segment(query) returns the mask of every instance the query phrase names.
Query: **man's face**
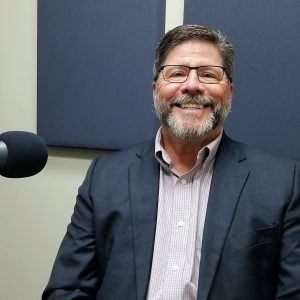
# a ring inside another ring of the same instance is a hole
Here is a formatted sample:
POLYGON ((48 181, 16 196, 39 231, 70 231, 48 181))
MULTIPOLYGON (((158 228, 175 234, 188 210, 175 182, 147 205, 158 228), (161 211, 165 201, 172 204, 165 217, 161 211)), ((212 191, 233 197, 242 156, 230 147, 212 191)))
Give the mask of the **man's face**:
MULTIPOLYGON (((156 114, 162 123, 162 126, 176 136, 182 139, 196 139, 207 135, 221 128, 221 124, 226 118, 230 110, 232 97, 233 85, 229 84, 225 73, 222 81, 216 84, 205 84, 200 82, 198 78, 197 71, 193 69, 184 83, 171 83, 164 80, 161 71, 157 80, 153 84, 153 90, 154 102, 156 114)), ((214 66, 223 66, 223 62, 218 50, 213 44, 207 42, 193 41, 187 41, 176 46, 169 52, 163 65, 183 65, 191 67, 205 66, 209 65, 214 66)))

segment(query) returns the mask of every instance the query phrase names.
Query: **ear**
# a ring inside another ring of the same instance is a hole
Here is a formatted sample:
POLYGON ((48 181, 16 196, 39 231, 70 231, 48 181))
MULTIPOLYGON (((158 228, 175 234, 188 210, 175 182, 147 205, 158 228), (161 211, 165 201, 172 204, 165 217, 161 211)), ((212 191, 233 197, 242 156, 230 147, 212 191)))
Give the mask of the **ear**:
POLYGON ((152 84, 152 89, 153 99, 154 99, 156 91, 156 81, 153 81, 152 84))
POLYGON ((229 87, 229 99, 231 104, 232 104, 232 100, 233 96, 234 87, 233 83, 230 83, 228 89, 229 87))

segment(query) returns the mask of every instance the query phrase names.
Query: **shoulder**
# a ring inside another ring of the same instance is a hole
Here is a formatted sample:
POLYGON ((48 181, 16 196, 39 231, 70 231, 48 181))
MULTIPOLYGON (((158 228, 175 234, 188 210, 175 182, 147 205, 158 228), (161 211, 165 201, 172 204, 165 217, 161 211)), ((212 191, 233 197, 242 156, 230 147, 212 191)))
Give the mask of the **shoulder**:
POLYGON ((251 146, 242 143, 234 140, 225 135, 222 139, 221 151, 225 151, 229 153, 233 156, 238 157, 242 160, 243 158, 250 167, 254 167, 258 169, 264 169, 269 171, 273 170, 276 171, 283 170, 289 171, 299 169, 299 161, 289 158, 277 156, 263 151, 251 146))
POLYGON ((154 157, 154 140, 151 140, 144 142, 123 150, 113 152, 94 159, 90 167, 89 172, 97 172, 101 170, 107 169, 109 171, 115 171, 123 169, 128 169, 129 165, 135 162, 140 159, 144 156, 149 156, 149 155, 154 157))

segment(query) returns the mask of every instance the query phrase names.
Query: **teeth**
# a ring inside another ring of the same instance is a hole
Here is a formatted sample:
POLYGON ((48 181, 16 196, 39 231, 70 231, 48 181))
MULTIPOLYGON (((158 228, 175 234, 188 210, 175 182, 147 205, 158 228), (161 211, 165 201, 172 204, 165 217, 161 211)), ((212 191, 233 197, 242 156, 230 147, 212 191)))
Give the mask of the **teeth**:
POLYGON ((188 104, 184 104, 186 105, 182 105, 181 108, 184 109, 202 109, 205 107, 202 105, 188 104))

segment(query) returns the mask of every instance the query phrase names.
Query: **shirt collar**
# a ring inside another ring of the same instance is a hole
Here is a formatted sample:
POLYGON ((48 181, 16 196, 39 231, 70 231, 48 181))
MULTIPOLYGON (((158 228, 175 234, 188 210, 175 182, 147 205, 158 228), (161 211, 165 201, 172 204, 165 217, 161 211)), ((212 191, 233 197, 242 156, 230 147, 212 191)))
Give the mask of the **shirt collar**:
MULTIPOLYGON (((204 163, 208 163, 212 161, 215 157, 222 137, 223 131, 223 127, 220 133, 217 137, 217 138, 201 149, 199 151, 197 155, 197 160, 196 164, 198 164, 201 159, 203 164, 204 163)), ((171 162, 171 160, 168 154, 163 147, 162 136, 161 131, 161 127, 160 127, 157 132, 155 140, 155 156, 158 161, 164 168, 169 169, 171 162)))

